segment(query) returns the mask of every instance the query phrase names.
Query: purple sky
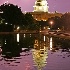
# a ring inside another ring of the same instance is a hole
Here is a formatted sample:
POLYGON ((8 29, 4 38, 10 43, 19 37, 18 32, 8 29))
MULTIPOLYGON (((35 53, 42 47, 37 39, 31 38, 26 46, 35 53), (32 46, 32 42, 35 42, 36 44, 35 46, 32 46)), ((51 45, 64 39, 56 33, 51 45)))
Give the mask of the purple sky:
MULTIPOLYGON (((59 12, 65 13, 66 12, 70 12, 70 0, 46 0, 48 1, 49 11, 50 12, 58 11, 59 12)), ((10 3, 16 4, 21 7, 22 11, 24 12, 25 11, 29 12, 33 11, 33 7, 36 0, 0 0, 0 4, 2 4, 7 1, 10 3)))

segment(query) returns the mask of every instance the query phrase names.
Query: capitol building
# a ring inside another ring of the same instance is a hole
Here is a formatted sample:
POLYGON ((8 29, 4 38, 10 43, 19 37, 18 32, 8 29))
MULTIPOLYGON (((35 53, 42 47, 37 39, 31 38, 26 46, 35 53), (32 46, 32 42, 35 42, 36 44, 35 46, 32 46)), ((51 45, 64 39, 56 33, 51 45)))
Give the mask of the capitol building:
POLYGON ((38 21, 42 21, 40 20, 47 21, 48 19, 49 18, 57 16, 60 17, 62 16, 62 13, 59 13, 56 11, 52 13, 51 13, 47 10, 49 9, 48 2, 45 0, 36 0, 35 3, 34 7, 33 5, 34 9, 33 12, 27 12, 33 15, 31 16, 35 17, 33 18, 36 19, 38 21))

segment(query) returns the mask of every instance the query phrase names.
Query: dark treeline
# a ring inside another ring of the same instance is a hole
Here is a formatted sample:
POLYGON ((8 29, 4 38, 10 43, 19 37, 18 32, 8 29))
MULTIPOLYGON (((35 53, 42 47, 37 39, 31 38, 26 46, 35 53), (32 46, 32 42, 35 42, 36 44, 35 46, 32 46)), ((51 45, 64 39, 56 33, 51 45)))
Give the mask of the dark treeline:
POLYGON ((33 48, 36 36, 35 38, 34 36, 36 35, 32 34, 30 38, 30 34, 26 34, 26 37, 24 37, 24 34, 20 34, 19 37, 20 35, 19 42, 17 40, 16 34, 6 34, 4 35, 0 35, 0 46, 2 47, 0 47, 2 50, 2 55, 6 55, 3 57, 6 58, 19 57, 20 55, 20 53, 28 51, 32 48, 33 48), (23 52, 22 48, 27 48, 27 50, 24 50, 23 52))
POLYGON ((49 18, 48 19, 47 21, 41 21, 39 22, 41 26, 42 30, 44 26, 48 26, 51 27, 51 22, 50 24, 51 20, 53 22, 52 25, 52 29, 56 29, 60 28, 61 30, 65 30, 69 31, 70 29, 70 13, 66 13, 61 16, 62 17, 57 16, 49 18))
POLYGON ((6 4, 6 3, 0 6, 0 11, 4 13, 0 13, 0 31, 11 31, 16 30, 19 25, 21 31, 21 29, 30 30, 34 30, 38 29, 38 24, 36 24, 36 22, 30 13, 23 14, 21 10, 21 8, 16 5, 10 4, 6 4))

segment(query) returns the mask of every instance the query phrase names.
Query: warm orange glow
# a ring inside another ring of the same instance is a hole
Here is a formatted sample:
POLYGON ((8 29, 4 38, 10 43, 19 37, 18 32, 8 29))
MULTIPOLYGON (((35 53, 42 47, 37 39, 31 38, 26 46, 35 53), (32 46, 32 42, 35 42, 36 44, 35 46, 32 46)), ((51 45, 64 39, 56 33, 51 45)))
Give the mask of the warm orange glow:
POLYGON ((50 23, 52 26, 53 22, 53 21, 51 21, 50 23))

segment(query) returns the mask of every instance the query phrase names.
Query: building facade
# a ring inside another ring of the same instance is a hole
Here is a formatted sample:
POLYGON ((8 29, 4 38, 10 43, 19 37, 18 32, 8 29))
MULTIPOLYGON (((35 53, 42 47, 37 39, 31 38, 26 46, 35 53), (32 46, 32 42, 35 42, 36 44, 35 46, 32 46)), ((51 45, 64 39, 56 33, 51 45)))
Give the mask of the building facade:
POLYGON ((34 7, 33 5, 34 9, 33 12, 27 12, 33 15, 31 16, 33 16, 35 20, 39 21, 44 20, 42 21, 47 21, 48 19, 49 18, 57 16, 60 17, 62 16, 62 13, 59 13, 55 11, 54 13, 50 13, 48 10, 49 6, 48 5, 47 0, 36 0, 35 3, 34 7))
POLYGON ((44 20, 42 21, 47 21, 48 19, 49 18, 57 16, 60 17, 62 16, 62 13, 58 13, 56 12, 52 13, 44 12, 31 12, 29 13, 33 15, 31 16, 33 16, 35 20, 39 21, 44 20))

